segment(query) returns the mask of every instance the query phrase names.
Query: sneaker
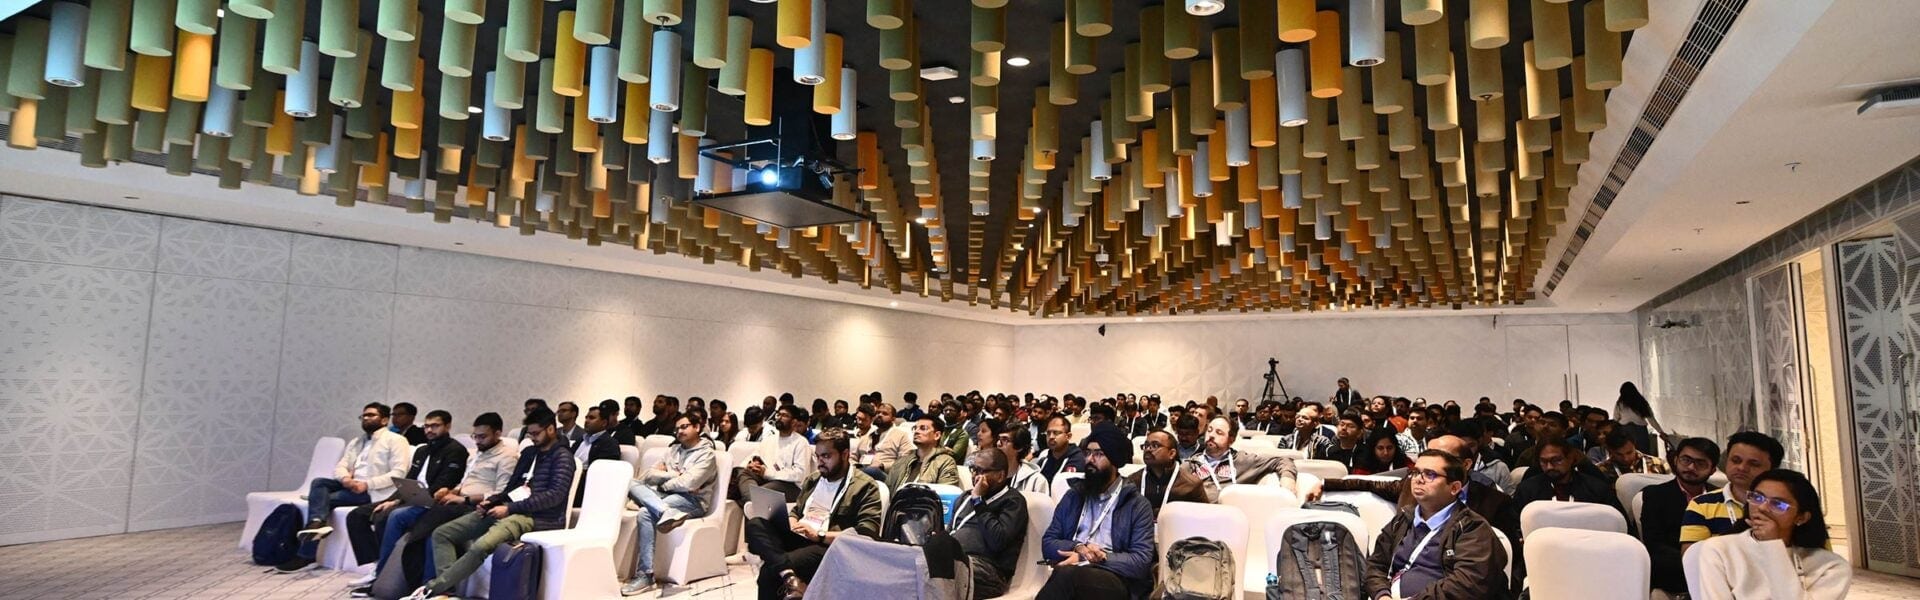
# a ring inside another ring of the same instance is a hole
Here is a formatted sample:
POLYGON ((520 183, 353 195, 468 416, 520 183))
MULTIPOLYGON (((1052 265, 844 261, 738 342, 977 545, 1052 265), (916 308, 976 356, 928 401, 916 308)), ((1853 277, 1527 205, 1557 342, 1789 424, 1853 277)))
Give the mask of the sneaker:
POLYGON ((622 596, 632 596, 641 594, 654 588, 656 584, 652 575, 643 573, 637 575, 623 585, 620 591, 622 596))
POLYGON ((660 521, 656 524, 656 529, 658 533, 663 534, 669 533, 684 523, 692 517, 686 513, 675 509, 668 509, 662 513, 660 521))
POLYGON ((428 588, 423 585, 401 600, 428 600, 431 596, 428 588))
POLYGON ((369 586, 377 579, 377 572, 370 572, 365 575, 348 583, 349 587, 357 588, 369 586))
POLYGON ((313 565, 314 560, 297 556, 276 566, 275 570, 280 573, 291 573, 303 570, 313 565))
POLYGON ((297 536, 304 537, 310 537, 315 540, 322 539, 332 533, 333 527, 322 524, 314 527, 297 532, 297 536))
POLYGON ((357 598, 364 598, 371 597, 372 587, 368 584, 367 586, 357 587, 350 592, 350 597, 357 598))

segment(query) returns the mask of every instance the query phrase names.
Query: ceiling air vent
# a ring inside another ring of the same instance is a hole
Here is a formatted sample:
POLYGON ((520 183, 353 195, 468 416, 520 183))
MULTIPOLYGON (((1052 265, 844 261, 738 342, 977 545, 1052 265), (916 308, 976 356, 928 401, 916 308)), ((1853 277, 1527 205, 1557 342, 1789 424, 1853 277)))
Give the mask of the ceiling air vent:
POLYGON ((1878 90, 1866 98, 1857 111, 1858 116, 1870 118, 1880 118, 1920 114, 1920 83, 1878 90))

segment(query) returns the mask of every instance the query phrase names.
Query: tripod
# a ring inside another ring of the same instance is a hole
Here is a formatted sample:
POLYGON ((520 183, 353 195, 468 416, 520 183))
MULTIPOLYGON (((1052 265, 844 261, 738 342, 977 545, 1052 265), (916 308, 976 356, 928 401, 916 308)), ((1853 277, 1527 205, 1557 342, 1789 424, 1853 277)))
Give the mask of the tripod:
POLYGON ((1285 387, 1284 382, 1277 371, 1278 359, 1270 358, 1268 362, 1269 370, 1264 376, 1264 386, 1260 395, 1261 401, 1276 400, 1283 403, 1289 401, 1291 397, 1285 387), (1275 396, 1277 387, 1278 397, 1275 396))

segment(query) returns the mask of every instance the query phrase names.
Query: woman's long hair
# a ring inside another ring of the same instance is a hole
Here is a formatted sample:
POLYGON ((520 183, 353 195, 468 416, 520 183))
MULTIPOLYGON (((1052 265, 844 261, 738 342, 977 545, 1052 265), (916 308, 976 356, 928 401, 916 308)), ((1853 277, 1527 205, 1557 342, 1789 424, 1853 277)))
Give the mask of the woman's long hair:
MULTIPOLYGON (((1792 528, 1790 546, 1794 547, 1825 550, 1830 540, 1820 497, 1814 485, 1801 473, 1788 469, 1774 469, 1765 472, 1754 478, 1748 489, 1757 489, 1762 482, 1773 481, 1785 485, 1793 497, 1793 502, 1800 512, 1809 516, 1806 522, 1792 528)), ((1742 519, 1736 526, 1736 531, 1745 531, 1751 527, 1742 519)))
POLYGON ((1366 471, 1359 474, 1377 474, 1392 470, 1406 467, 1411 465, 1411 461, 1398 449, 1398 443, 1393 430, 1389 427, 1382 429, 1376 429, 1369 435, 1363 447, 1365 452, 1358 459, 1355 471, 1366 471), (1375 448, 1382 439, 1394 444, 1395 448, 1393 460, 1384 462, 1379 460, 1376 455, 1375 448))
POLYGON ((1639 391, 1633 382, 1628 381, 1621 384, 1616 412, 1630 410, 1644 419, 1651 418, 1654 414, 1649 402, 1639 391))

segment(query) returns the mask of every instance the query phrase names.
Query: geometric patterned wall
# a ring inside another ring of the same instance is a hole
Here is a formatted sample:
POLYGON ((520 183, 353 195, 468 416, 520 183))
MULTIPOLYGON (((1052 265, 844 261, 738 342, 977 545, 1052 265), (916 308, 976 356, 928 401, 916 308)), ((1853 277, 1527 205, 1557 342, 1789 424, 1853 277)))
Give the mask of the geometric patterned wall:
POLYGON ((1790 263, 1753 278, 1750 296, 1753 314, 1757 389, 1761 390, 1758 408, 1759 422, 1765 433, 1779 440, 1787 451, 1780 467, 1806 472, 1809 439, 1802 397, 1807 383, 1807 357, 1802 306, 1800 264, 1790 263))
POLYGON ((1920 571, 1920 557, 1916 557, 1916 543, 1920 541, 1920 524, 1912 517, 1920 506, 1920 471, 1916 471, 1916 452, 1913 397, 1915 366, 1909 306, 1920 306, 1920 298, 1908 296, 1920 287, 1920 250, 1906 226, 1915 219, 1901 219, 1902 238, 1882 237, 1843 242, 1836 247, 1847 344, 1847 377, 1853 415, 1855 472, 1860 486, 1859 506, 1865 555, 1876 570, 1920 571))
POLYGON ((0 440, 0 545, 238 520, 248 491, 298 486, 316 436, 351 434, 363 403, 408 401, 453 412, 461 430, 481 411, 513 416, 527 396, 580 402, 659 393, 725 399, 735 405, 787 390, 803 398, 849 398, 873 389, 888 393, 1004 388, 1012 370, 1012 327, 808 299, 418 248, 370 243, 7 196, 0 201, 0 440))

